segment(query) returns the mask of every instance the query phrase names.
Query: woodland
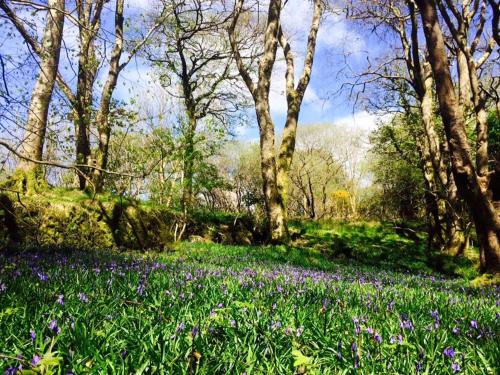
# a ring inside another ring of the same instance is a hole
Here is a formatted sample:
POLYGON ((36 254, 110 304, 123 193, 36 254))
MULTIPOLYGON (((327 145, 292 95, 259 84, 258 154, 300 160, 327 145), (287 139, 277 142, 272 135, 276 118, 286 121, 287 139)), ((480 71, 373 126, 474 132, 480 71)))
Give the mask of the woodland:
POLYGON ((6 374, 410 374, 498 374, 500 367, 500 1, 491 0, 0 0, 0 369, 6 374))

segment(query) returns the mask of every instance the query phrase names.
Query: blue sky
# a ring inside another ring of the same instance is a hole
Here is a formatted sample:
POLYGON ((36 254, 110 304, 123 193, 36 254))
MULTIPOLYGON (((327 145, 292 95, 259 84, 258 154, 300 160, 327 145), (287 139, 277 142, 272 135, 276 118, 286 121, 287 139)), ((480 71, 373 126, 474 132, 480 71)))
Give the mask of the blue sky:
MULTIPOLYGON (((380 49, 373 39, 367 44, 367 36, 359 32, 354 25, 345 19, 345 15, 340 12, 327 14, 320 28, 312 76, 301 110, 300 121, 302 125, 323 123, 327 124, 340 123, 347 127, 360 127, 364 129, 374 129, 378 117, 367 113, 362 107, 354 108, 353 102, 348 99, 346 92, 337 93, 344 81, 343 73, 348 70, 347 64, 352 69, 361 69, 367 53, 374 54, 380 49)), ((306 40, 312 16, 311 2, 303 0, 289 0, 283 11, 282 21, 285 32, 292 45, 292 49, 295 55, 296 81, 300 77, 306 45, 306 40)), ((150 67, 138 58, 130 64, 122 74, 115 96, 124 100, 143 95, 154 76, 150 67)), ((282 51, 278 49, 278 59, 274 68, 270 99, 271 109, 277 132, 280 132, 285 120, 286 111, 285 88, 285 65, 281 58, 282 51)), ((240 139, 255 139, 259 136, 256 121, 251 126, 239 127, 236 132, 240 139)), ((147 11, 152 3, 147 0, 129 0, 130 9, 147 11)))
MULTIPOLYGON (((348 99, 346 92, 337 93, 345 79, 344 75, 349 69, 360 70, 365 61, 367 54, 374 55, 381 49, 376 38, 371 38, 355 27, 353 23, 345 20, 345 15, 340 12, 328 13, 320 28, 312 77, 302 105, 300 119, 301 127, 310 124, 341 124, 346 127, 373 129, 377 121, 377 117, 366 112, 361 107, 353 108, 353 102, 348 99)), ((306 41, 312 15, 311 1, 303 0, 289 0, 283 11, 282 19, 284 31, 291 44, 295 56, 296 80, 300 77, 306 45, 306 41)), ((154 84, 154 75, 151 67, 138 57, 132 60, 119 77, 119 81, 114 97, 126 101, 139 98, 143 100, 148 88, 154 84)), ((278 57, 273 74, 270 100, 272 115, 276 125, 276 133, 280 132, 285 121, 286 107, 284 79, 285 65, 281 56, 282 52, 278 49, 278 57)), ((74 72, 76 68, 76 57, 70 52, 61 54, 61 71, 71 86, 75 85, 74 72)), ((136 17, 141 13, 147 12, 154 3, 150 0, 126 0, 126 17, 136 17)), ((64 34, 65 46, 77 54, 77 27, 70 22, 66 22, 64 34)), ((239 127, 236 132, 239 139, 256 139, 258 135, 257 123, 253 120, 250 126, 239 127)), ((20 38, 2 40, 2 53, 19 52, 19 46, 24 44, 20 38)), ((102 28, 112 42, 113 19, 110 12, 105 12, 102 28)), ((43 27, 43 12, 35 18, 38 35, 41 35, 43 27)), ((102 79, 108 71, 105 64, 100 73, 102 79)), ((114 8, 114 1, 107 4, 108 8, 114 8)), ((27 12, 24 16, 29 19, 33 17, 27 12)), ((74 9, 69 4, 68 9, 74 9)), ((111 48, 108 44, 108 53, 111 48)))

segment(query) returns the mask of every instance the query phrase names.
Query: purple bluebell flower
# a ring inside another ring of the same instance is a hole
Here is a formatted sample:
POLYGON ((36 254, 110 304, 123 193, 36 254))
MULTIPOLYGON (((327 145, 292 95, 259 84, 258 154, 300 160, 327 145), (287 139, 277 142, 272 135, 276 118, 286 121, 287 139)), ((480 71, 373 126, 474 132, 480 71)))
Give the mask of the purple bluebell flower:
POLYGON ((382 340, 382 338, 379 333, 375 333, 374 338, 377 343, 381 344, 382 340))
POLYGON ((40 280, 46 282, 44 281, 48 281, 49 278, 48 275, 44 274, 45 273, 38 272, 37 275, 40 280))
POLYGON ((455 327, 452 329, 452 333, 456 335, 459 335, 460 333, 460 329, 456 327, 455 327))
POLYGON ((451 366, 452 369, 454 373, 460 372, 460 365, 458 363, 454 362, 451 366))
POLYGON ((478 329, 478 324, 476 320, 472 320, 470 323, 471 328, 476 329, 478 329))
POLYGON ((355 327, 355 334, 358 335, 361 333, 361 328, 360 326, 356 324, 355 327))
POLYGON ((296 337, 300 337, 302 335, 304 328, 302 327, 298 328, 296 330, 296 337))
POLYGON ((0 292, 2 292, 6 291, 7 287, 4 283, 0 283, 0 292))
POLYGON ((79 298, 81 302, 88 303, 89 301, 87 296, 83 293, 79 293, 79 298))
POLYGON ((64 295, 58 295, 58 297, 56 301, 56 303, 62 306, 64 306, 65 302, 64 301, 64 295))
POLYGON ((400 323, 400 327, 405 330, 410 330, 411 332, 414 328, 414 327, 411 321, 407 319, 402 319, 400 323))
POLYGON ((36 355, 35 355, 32 360, 31 363, 32 366, 35 366, 40 362, 41 358, 40 356, 36 355))
POLYGON ((32 328, 30 331, 30 336, 32 341, 34 341, 36 337, 36 333, 32 328))
POLYGON ((368 327, 364 330, 369 334, 373 334, 374 333, 374 329, 372 327, 368 327))
POLYGON ((418 361, 416 367, 416 371, 417 373, 421 371, 422 369, 422 362, 420 361, 418 361))
POLYGON ((191 333, 191 334, 193 338, 194 339, 197 335, 199 331, 199 326, 197 325, 195 325, 192 330, 191 333))
POLYGON ((49 324, 48 328, 53 332, 56 334, 58 334, 60 333, 60 329, 57 324, 57 320, 52 320, 49 324))
POLYGON ((176 333, 179 333, 184 330, 185 326, 184 322, 181 322, 178 326, 176 330, 176 333))
POLYGON ((290 336, 288 335, 292 334, 292 329, 287 327, 286 329, 285 327, 284 333, 286 336, 290 336))
POLYGON ((443 353, 446 357, 450 358, 454 358, 455 354, 455 351, 453 347, 448 347, 444 349, 443 353))

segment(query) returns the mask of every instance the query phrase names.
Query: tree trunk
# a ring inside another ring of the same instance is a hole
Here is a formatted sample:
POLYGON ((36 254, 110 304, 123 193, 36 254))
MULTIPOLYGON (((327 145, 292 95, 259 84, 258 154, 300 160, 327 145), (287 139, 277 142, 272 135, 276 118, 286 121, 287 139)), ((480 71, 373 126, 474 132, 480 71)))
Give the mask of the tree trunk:
POLYGON ((123 27, 124 19, 123 15, 124 9, 124 0, 117 0, 115 11, 115 40, 110 60, 110 64, 108 74, 101 96, 99 108, 96 117, 96 121, 98 132, 99 144, 93 162, 97 168, 92 171, 92 179, 96 192, 101 192, 103 188, 103 172, 107 167, 109 149, 109 145, 111 134, 111 126, 109 122, 109 117, 111 109, 111 101, 114 90, 116 87, 120 71, 123 69, 124 65, 120 65, 120 60, 123 49, 123 27))
POLYGON ((447 254, 454 256, 462 254, 466 246, 463 223, 459 215, 459 203, 457 199, 455 182, 452 175, 448 175, 447 167, 443 153, 440 148, 440 140, 435 128, 433 108, 432 88, 433 82, 431 68, 427 62, 423 67, 423 90, 420 94, 420 107, 422 118, 424 132, 423 153, 422 151, 425 166, 430 163, 428 171, 424 171, 424 176, 428 181, 432 194, 435 198, 438 212, 439 220, 434 222, 435 227, 433 232, 441 242, 436 242, 437 247, 447 254))
POLYGON ((278 189, 276 157, 275 154, 274 129, 274 125, 271 118, 268 103, 265 101, 256 105, 260 133, 261 165, 261 170, 263 182, 263 187, 269 232, 269 239, 271 243, 285 243, 289 241, 289 235, 286 218, 285 205, 282 198, 282 195, 278 189))
POLYGON ((493 201, 489 198, 489 194, 480 177, 476 172, 471 156, 471 152, 466 133, 464 117, 456 97, 449 67, 442 31, 438 21, 435 0, 416 0, 419 7, 424 27, 424 31, 435 81, 437 94, 440 106, 440 110, 451 155, 452 169, 458 191, 465 201, 472 215, 478 236, 480 246, 482 271, 491 272, 500 272, 500 218, 493 201))
POLYGON ((185 134, 184 144, 183 169, 183 176, 184 176, 182 189, 182 198, 181 203, 183 211, 188 211, 192 208, 194 199, 193 193, 194 177, 194 167, 195 139, 197 121, 193 112, 188 120, 188 128, 185 134))
MULTIPOLYGON (((37 80, 33 89, 32 95, 29 107, 25 133, 22 146, 22 155, 33 160, 42 160, 48 116, 49 107, 57 74, 64 23, 64 0, 48 0, 48 6, 49 10, 47 14, 47 19, 42 41, 40 60, 40 69, 37 80)), ((44 181, 43 169, 40 165, 28 160, 21 159, 15 178, 18 178, 21 183, 21 190, 31 192, 35 192, 44 181)))

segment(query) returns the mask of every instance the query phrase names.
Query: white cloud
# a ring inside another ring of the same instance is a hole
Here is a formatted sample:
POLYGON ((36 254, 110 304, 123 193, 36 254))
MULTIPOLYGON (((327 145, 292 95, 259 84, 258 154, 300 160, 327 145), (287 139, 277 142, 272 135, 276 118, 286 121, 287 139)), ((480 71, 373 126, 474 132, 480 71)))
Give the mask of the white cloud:
POLYGON ((363 130, 370 131, 374 130, 381 122, 387 121, 387 116, 381 116, 369 113, 365 111, 361 111, 337 119, 333 121, 336 124, 347 129, 359 129, 363 130))

